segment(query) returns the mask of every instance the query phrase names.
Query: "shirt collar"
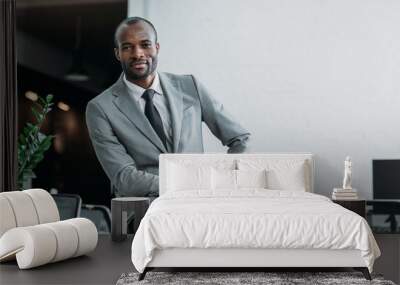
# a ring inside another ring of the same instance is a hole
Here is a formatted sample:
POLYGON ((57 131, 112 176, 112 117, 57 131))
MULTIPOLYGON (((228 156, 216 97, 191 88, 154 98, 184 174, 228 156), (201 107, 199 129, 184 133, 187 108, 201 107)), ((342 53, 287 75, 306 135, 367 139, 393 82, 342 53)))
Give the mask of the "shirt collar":
MULTIPOLYGON (((128 89, 129 93, 133 95, 136 100, 139 100, 145 91, 146 89, 143 88, 127 80, 125 74, 123 76, 123 80, 128 89)), ((157 93, 155 94, 163 95, 163 91, 162 90, 158 73, 156 73, 155 77, 151 85, 148 89, 152 89, 157 93)))

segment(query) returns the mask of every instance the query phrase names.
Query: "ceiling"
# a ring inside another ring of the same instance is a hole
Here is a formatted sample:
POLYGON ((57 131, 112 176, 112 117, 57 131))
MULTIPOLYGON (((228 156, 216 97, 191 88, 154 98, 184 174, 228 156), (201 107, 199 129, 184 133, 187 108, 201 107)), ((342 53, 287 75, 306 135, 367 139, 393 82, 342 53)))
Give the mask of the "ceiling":
POLYGON ((76 29, 77 17, 81 16, 81 45, 84 61, 97 66, 109 74, 107 82, 98 82, 99 87, 102 88, 114 81, 116 77, 120 74, 120 67, 115 59, 113 51, 113 36, 116 26, 126 17, 127 11, 127 0, 19 0, 17 3, 17 30, 21 31, 40 40, 46 44, 54 48, 61 49, 69 53, 73 52, 76 40, 76 29))

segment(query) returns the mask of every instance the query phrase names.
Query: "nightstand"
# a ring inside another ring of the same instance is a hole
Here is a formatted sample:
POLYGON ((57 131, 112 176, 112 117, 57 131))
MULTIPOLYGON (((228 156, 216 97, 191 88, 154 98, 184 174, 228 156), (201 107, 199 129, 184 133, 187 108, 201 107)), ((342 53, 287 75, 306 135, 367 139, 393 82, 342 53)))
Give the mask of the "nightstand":
POLYGON ((354 212, 358 214, 364 218, 366 218, 366 200, 358 199, 356 200, 332 200, 333 202, 338 204, 345 208, 354 212))
POLYGON ((112 199, 111 203, 112 221, 111 229, 112 237, 112 241, 124 241, 127 237, 129 224, 133 221, 133 233, 135 233, 139 226, 141 220, 144 216, 150 204, 150 198, 144 197, 121 197, 112 199))

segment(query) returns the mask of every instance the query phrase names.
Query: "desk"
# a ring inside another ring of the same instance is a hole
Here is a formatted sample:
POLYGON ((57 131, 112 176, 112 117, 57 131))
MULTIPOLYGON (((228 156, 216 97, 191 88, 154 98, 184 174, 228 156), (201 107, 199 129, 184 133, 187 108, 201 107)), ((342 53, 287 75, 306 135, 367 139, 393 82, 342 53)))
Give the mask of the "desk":
POLYGON ((367 202, 367 219, 374 233, 385 234, 400 234, 400 201, 396 201, 390 200, 386 201, 380 200, 372 200, 367 202))
POLYGON ((4 263, 0 263, 0 285, 19 284, 115 284, 122 273, 134 271, 130 255, 133 236, 129 236, 124 242, 111 242, 111 235, 99 235, 98 245, 94 251, 87 255, 79 257, 26 270, 19 270, 16 261, 4 263))
POLYGON ((374 268, 375 272, 383 274, 385 278, 394 281, 397 285, 400 281, 400 227, 398 226, 400 223, 400 201, 388 200, 387 201, 381 200, 372 200, 367 202, 367 218, 368 222, 371 227, 382 254, 380 258, 377 259, 374 268))

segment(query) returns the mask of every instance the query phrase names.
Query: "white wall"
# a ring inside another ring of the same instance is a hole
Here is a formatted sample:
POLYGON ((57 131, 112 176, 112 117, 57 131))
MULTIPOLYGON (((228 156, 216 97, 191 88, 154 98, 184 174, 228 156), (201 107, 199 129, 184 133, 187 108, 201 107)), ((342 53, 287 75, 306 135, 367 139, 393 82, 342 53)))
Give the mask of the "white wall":
MULTIPOLYGON (((329 195, 333 187, 341 185, 344 157, 349 154, 353 159, 353 184, 365 198, 372 198, 371 175, 371 158, 400 157, 400 0, 251 0, 130 0, 128 16, 144 16, 153 22, 159 32, 160 52, 160 70, 178 73, 191 73, 197 75, 234 116, 251 131, 253 150, 257 152, 311 152, 316 154, 317 175, 315 184, 317 193, 329 195)), ((208 134, 205 140, 208 152, 224 150, 219 143, 208 134)))

